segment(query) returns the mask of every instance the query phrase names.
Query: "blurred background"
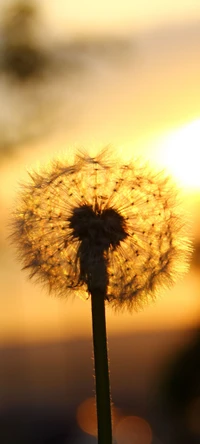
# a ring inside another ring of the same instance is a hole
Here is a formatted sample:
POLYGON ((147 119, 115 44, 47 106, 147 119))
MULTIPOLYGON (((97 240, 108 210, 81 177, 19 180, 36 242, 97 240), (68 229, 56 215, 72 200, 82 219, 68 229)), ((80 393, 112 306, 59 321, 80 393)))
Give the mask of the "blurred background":
POLYGON ((82 146, 93 153, 110 144, 123 159, 141 156, 149 159, 155 167, 167 169, 182 188, 184 210, 190 216, 194 249, 190 271, 172 290, 162 292, 157 301, 137 313, 114 314, 108 307, 107 318, 115 440, 116 444, 200 444, 200 227, 200 5, 199 0, 155 0, 95 2, 75 0, 71 3, 61 0, 1 1, 0 11, 0 257, 0 443, 5 444, 51 444, 96 444, 90 302, 74 299, 64 301, 48 296, 46 291, 30 282, 17 261, 14 248, 8 242, 10 213, 15 206, 19 183, 28 179, 27 169, 36 168, 57 155, 69 153, 82 146))

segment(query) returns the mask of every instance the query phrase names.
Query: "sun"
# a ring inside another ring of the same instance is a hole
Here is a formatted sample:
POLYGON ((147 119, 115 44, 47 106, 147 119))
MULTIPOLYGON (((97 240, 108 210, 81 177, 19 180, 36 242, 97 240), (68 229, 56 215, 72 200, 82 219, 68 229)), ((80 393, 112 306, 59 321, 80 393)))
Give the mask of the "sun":
POLYGON ((184 188, 196 190, 200 188, 200 119, 198 119, 174 131, 170 134, 159 140, 156 144, 156 155, 157 161, 171 173, 184 188))

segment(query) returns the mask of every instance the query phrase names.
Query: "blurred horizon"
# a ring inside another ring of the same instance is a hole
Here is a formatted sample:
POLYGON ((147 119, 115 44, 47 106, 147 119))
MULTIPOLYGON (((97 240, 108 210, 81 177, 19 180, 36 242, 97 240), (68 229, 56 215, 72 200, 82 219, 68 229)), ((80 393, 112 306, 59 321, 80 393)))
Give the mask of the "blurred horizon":
POLYGON ((49 21, 49 25, 54 27, 57 33, 69 33, 74 31, 77 33, 92 31, 93 34, 103 31, 105 33, 112 33, 116 30, 118 34, 125 32, 134 30, 143 32, 154 27, 161 27, 170 24, 184 23, 186 24, 190 21, 195 21, 200 19, 200 6, 198 0, 177 0, 175 4, 172 0, 160 2, 159 0, 153 0, 151 3, 146 0, 142 0, 138 3, 134 3, 129 0, 115 2, 112 0, 109 3, 104 0, 98 5, 90 0, 85 0, 83 4, 78 0, 66 5, 65 0, 60 0, 56 2, 50 1, 47 3, 37 0, 36 4, 40 5, 41 11, 49 21))

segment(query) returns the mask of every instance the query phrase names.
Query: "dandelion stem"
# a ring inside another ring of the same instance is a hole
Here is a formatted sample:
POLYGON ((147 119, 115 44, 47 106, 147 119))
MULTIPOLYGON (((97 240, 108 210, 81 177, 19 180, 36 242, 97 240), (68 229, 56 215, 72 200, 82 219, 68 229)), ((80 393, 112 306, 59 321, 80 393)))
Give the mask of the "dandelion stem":
POLYGON ((100 292, 95 290, 91 295, 92 313, 93 338, 94 356, 95 377, 96 391, 96 404, 97 412, 98 434, 98 444, 112 444, 112 431, 111 408, 111 401, 110 390, 109 373, 106 330, 105 307, 105 302, 104 295, 100 294, 100 292))

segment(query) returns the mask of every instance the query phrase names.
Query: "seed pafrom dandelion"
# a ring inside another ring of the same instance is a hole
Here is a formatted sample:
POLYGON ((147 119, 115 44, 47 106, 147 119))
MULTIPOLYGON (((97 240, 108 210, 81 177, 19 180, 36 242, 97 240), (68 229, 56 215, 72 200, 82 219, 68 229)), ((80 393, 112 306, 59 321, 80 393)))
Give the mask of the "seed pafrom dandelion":
POLYGON ((170 285, 187 270, 189 254, 191 249, 187 234, 187 225, 184 220, 175 188, 170 179, 162 173, 154 173, 148 166, 141 165, 138 160, 124 164, 114 160, 106 149, 94 158, 85 153, 78 153, 71 164, 67 161, 54 161, 50 167, 40 173, 30 173, 31 181, 22 186, 19 196, 19 204, 13 216, 12 238, 18 246, 19 255, 25 269, 29 270, 30 278, 34 276, 48 285, 49 290, 60 296, 67 296, 74 291, 86 296, 94 291, 99 291, 108 302, 116 309, 135 308, 150 298, 154 298, 162 287, 170 285))

